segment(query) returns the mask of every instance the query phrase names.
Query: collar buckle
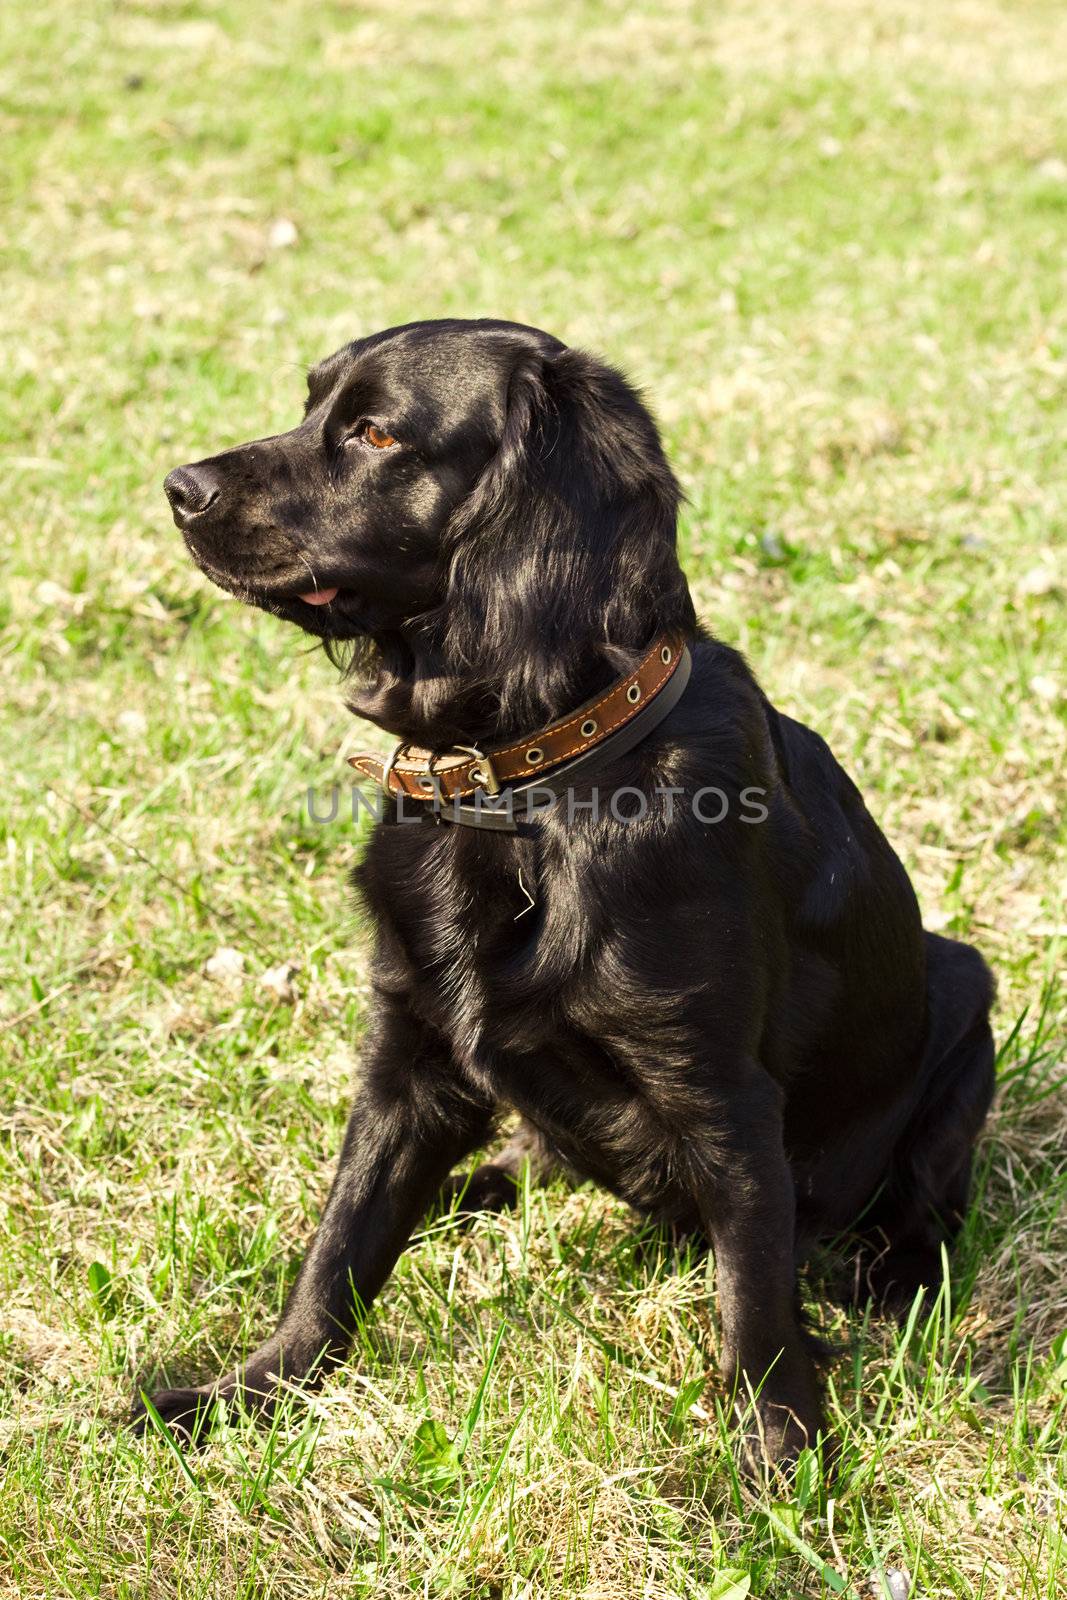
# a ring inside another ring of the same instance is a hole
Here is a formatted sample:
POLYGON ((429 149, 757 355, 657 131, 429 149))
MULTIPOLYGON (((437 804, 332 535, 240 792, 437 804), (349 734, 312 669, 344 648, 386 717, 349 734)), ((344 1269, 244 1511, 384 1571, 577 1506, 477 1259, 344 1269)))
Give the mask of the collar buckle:
POLYGON ((382 767, 381 784, 388 795, 390 789, 390 775, 401 752, 407 749, 409 741, 398 739, 392 748, 382 767))
POLYGON ((452 747, 456 751, 474 756, 481 765, 470 767, 470 779, 480 786, 490 795, 497 795, 500 791, 501 786, 490 757, 476 747, 459 744, 452 747))

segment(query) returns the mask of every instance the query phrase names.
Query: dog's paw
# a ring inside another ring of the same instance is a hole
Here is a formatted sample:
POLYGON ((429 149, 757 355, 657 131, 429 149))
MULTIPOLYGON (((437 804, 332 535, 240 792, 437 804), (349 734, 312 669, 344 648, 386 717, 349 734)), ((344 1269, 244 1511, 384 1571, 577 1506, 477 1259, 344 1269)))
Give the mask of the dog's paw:
POLYGON ((187 1443, 197 1445, 206 1437, 221 1408, 230 1408, 268 1419, 274 1417, 282 1393, 296 1386, 314 1386, 322 1374, 325 1364, 322 1352, 317 1359, 298 1359, 292 1347, 284 1352, 273 1338, 265 1344, 240 1367, 214 1382, 187 1388, 162 1389, 146 1397, 142 1391, 133 1405, 132 1426, 139 1435, 145 1435, 156 1426, 156 1416, 174 1434, 187 1443))
POLYGON ((231 1408, 268 1417, 272 1414, 278 1397, 278 1383, 274 1374, 259 1374, 246 1369, 244 1373, 202 1386, 159 1390, 149 1396, 147 1405, 143 1393, 135 1400, 131 1421, 134 1431, 142 1437, 153 1430, 157 1418, 182 1442, 196 1447, 205 1440, 221 1408, 231 1408))
POLYGON ((438 1202, 442 1210, 453 1209, 457 1217, 466 1219, 483 1212, 498 1213, 514 1208, 518 1203, 519 1189, 516 1177, 511 1171, 493 1162, 487 1162, 477 1167, 469 1174, 452 1174, 439 1191, 438 1202))
POLYGON ((760 1396, 744 1417, 742 1436, 742 1465, 750 1477, 763 1479, 769 1476, 789 1478, 803 1451, 821 1449, 824 1469, 830 1468, 836 1455, 835 1441, 827 1427, 820 1409, 779 1398, 760 1396))
POLYGON ((187 1444, 198 1445, 209 1431, 215 1416, 219 1401, 232 1398, 232 1391, 228 1394, 221 1387, 201 1386, 160 1390, 149 1396, 139 1395, 133 1406, 131 1424, 135 1433, 141 1436, 151 1433, 158 1419, 175 1435, 187 1444))

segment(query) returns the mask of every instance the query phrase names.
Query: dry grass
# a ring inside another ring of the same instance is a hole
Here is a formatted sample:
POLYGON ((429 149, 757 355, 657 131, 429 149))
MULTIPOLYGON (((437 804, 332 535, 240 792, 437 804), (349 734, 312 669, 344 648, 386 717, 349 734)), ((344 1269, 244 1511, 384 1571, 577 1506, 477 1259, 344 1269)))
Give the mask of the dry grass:
POLYGON ((903 1571, 911 1595, 1049 1600, 1063 1592, 1067 1301, 1062 1003, 1054 979, 1063 908, 1064 602, 1062 431, 1067 354, 1061 279, 1067 184, 1064 11, 1052 3, 807 0, 805 4, 508 5, 277 4, 211 3, 14 4, 0 15, 6 235, 5 589, 0 601, 0 689, 5 707, 0 1144, 0 1593, 22 1597, 446 1595, 593 1597, 886 1595, 903 1571), (843 1471, 828 1494, 810 1463, 789 1496, 738 1485, 721 1424, 707 1263, 675 1257, 603 1195, 557 1186, 463 1236, 442 1218, 406 1256, 353 1363, 266 1438, 237 1420, 191 1462, 120 1427, 135 1382, 205 1374, 263 1334, 316 1212, 339 1137, 365 1005, 361 937, 345 898, 353 829, 309 823, 303 796, 336 780, 346 723, 326 664, 273 624, 212 593, 185 562, 158 492, 165 467, 294 417, 306 364, 351 335, 419 315, 492 313, 540 324, 617 359, 649 387, 691 497, 682 538, 704 616, 748 655, 777 703, 820 728, 856 777, 917 878, 928 923, 976 940, 999 972, 1003 1092, 949 1299, 907 1332, 842 1316, 812 1280, 814 1310, 841 1348, 831 1376, 843 1471), (257 982, 279 961, 300 963, 293 1004, 257 982), (246 971, 228 983, 204 971, 220 944, 243 951, 246 971))

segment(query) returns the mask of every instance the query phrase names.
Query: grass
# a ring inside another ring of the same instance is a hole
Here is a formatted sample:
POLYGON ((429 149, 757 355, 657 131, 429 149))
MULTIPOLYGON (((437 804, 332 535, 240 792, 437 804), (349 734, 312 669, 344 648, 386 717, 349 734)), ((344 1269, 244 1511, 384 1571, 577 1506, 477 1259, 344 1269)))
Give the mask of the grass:
POLYGON ((580 1596, 595 1599, 828 1595, 1053 1599, 1066 1589, 1067 1107, 1056 937, 1063 932, 1065 223, 1067 219, 1067 26, 1057 0, 840 0, 550 4, 304 3, 13 0, 0 12, 5 268, 0 686, 4 775, 0 957, 0 1594, 36 1597, 580 1596), (814 1313, 839 1346, 830 1388, 843 1465, 829 1489, 808 1461, 791 1492, 739 1483, 721 1413, 707 1263, 677 1255, 592 1188, 528 1193, 517 1215, 463 1232, 438 1217, 403 1260, 350 1365, 265 1435, 238 1419, 186 1461, 159 1435, 137 1443, 121 1425, 135 1384, 206 1376, 263 1335, 280 1303, 336 1154, 365 1008, 365 943, 345 894, 354 830, 307 820, 304 793, 337 780, 347 722, 327 664, 271 619, 241 610, 193 573, 158 487, 168 466, 293 421, 307 364, 356 333, 437 314, 515 316, 602 351, 648 387, 690 497, 681 536, 703 616, 747 654, 777 704, 819 727, 856 778, 916 878, 928 924, 976 940, 998 970, 1002 1095, 982 1150, 975 1209, 943 1297, 905 1330, 837 1312, 812 1279, 814 1313), (281 962, 299 964, 292 1001, 259 982, 281 962), (243 953, 243 973, 206 970, 220 945, 243 953))

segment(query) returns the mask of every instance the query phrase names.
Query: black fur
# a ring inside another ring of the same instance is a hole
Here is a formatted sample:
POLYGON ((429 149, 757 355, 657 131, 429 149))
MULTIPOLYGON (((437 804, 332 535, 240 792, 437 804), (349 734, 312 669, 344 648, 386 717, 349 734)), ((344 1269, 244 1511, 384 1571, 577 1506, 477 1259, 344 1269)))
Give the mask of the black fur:
POLYGON ((276 1331, 239 1372, 210 1385, 156 1395, 158 1411, 178 1425, 238 1386, 269 1407, 277 1376, 308 1380, 346 1352, 354 1325, 453 1167, 487 1140, 504 1109, 524 1119, 517 1142, 458 1186, 465 1206, 507 1204, 521 1160, 532 1155, 537 1177, 561 1162, 659 1219, 707 1234, 715 1251, 726 1383, 759 1391, 753 1430, 767 1460, 788 1459, 823 1426, 818 1378, 795 1312, 796 1267, 815 1240, 861 1224, 877 1242, 878 1289, 907 1296, 939 1275, 939 1251, 962 1220, 972 1148, 992 1097, 991 978, 975 951, 923 931, 909 878, 821 737, 771 707, 742 658, 698 625, 674 544, 679 490, 646 407, 616 371, 542 333, 509 323, 416 323, 351 344, 312 372, 306 418, 293 432, 240 447, 171 475, 167 486, 193 555, 209 576, 240 596, 321 635, 350 674, 354 712, 435 750, 516 736, 571 709, 633 665, 655 635, 670 627, 689 639, 695 670, 681 702, 641 746, 596 775, 602 797, 625 784, 653 799, 643 822, 556 812, 523 838, 386 815, 355 878, 377 929, 374 1015, 355 1104, 329 1201, 276 1331), (692 794, 714 784, 729 798, 728 816, 714 824, 693 814, 692 794), (738 797, 762 790, 766 819, 754 825, 738 797), (368 421, 399 442, 379 450, 369 442, 368 421), (299 594, 338 587, 331 604, 310 605, 299 594))

